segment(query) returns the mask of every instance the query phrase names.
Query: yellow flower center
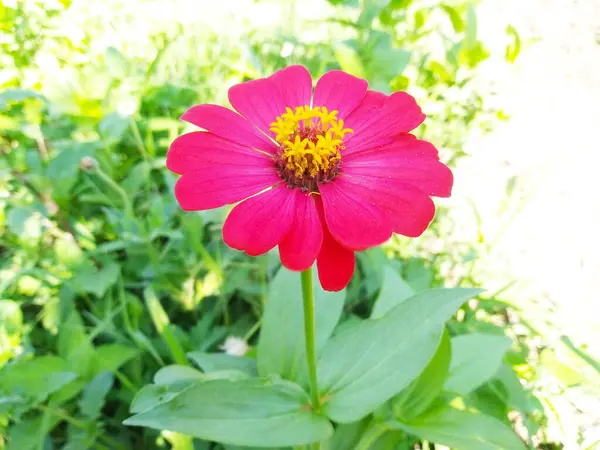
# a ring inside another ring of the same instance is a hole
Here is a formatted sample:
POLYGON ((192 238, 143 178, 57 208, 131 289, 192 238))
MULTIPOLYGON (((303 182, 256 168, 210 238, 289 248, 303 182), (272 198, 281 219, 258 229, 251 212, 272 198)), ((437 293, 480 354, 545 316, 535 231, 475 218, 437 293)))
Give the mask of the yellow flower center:
POLYGON ((340 151, 344 149, 343 144, 343 137, 354 130, 344 127, 344 121, 337 118, 338 111, 328 111, 326 107, 317 107, 301 106, 293 110, 288 107, 285 113, 278 117, 271 124, 270 130, 276 134, 276 140, 280 146, 280 153, 277 157, 276 162, 280 175, 291 186, 301 186, 305 188, 316 188, 316 183, 329 181, 336 175, 341 158, 340 151))

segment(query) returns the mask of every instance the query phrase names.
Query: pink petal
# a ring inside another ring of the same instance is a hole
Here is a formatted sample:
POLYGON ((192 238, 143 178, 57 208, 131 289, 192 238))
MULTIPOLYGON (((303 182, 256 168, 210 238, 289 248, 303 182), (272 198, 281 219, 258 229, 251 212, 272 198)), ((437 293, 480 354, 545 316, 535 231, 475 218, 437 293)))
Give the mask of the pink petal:
POLYGON ((296 197, 296 208, 294 222, 289 232, 279 244, 279 251, 282 264, 290 270, 299 271, 305 270, 312 266, 318 254, 321 247, 323 236, 322 226, 313 199, 313 195, 309 193, 304 193, 299 189, 294 189, 294 194, 296 197))
POLYGON ((319 186, 324 208, 324 212, 327 226, 334 238, 344 246, 354 250, 363 250, 380 244, 389 239, 392 233, 391 225, 385 210, 360 196, 362 189, 353 184, 346 182, 346 177, 340 176, 333 181, 319 186))
POLYGON ((380 92, 368 90, 367 91, 363 99, 357 108, 353 110, 351 114, 345 119, 345 127, 350 128, 356 132, 361 128, 362 124, 366 122, 381 109, 388 98, 388 96, 380 92))
POLYGON ((273 161, 268 155, 245 146, 233 142, 208 132, 192 132, 179 137, 171 144, 166 161, 167 168, 173 172, 180 174, 216 165, 239 166, 237 175, 248 167, 273 167, 273 161))
POLYGON ((323 106, 327 107, 329 111, 336 110, 339 112, 337 117, 344 120, 361 102, 365 96, 368 84, 366 80, 361 79, 338 70, 333 70, 324 74, 317 82, 314 93, 313 106, 323 106))
POLYGON ((315 202, 322 227, 323 239, 320 251, 317 257, 317 269, 320 282, 323 289, 327 291, 339 291, 345 288, 350 281, 354 272, 355 262, 355 257, 353 251, 342 246, 333 238, 326 225, 323 209, 323 205, 319 196, 315 196, 315 202))
POLYGON ((419 140, 410 135, 400 135, 392 143, 366 151, 355 152, 344 156, 343 169, 344 173, 351 175, 363 176, 374 181, 381 179, 393 181, 405 185, 413 186, 425 194, 443 197, 450 197, 453 181, 453 175, 450 169, 438 160, 437 151, 433 145, 425 141, 419 140))
POLYGON ((344 142, 346 149, 343 155, 348 155, 355 152, 389 143, 397 134, 407 133, 422 123, 425 117, 414 98, 405 92, 397 92, 388 97, 379 110, 374 110, 370 117, 365 117, 366 112, 361 113, 361 117, 353 119, 359 124, 344 142))
POLYGON ((233 107, 253 124, 269 136, 273 137, 276 135, 269 130, 270 124, 275 121, 277 117, 284 113, 286 106, 284 96, 280 90, 279 85, 282 79, 281 75, 274 80, 266 78, 249 81, 232 86, 228 92, 229 101, 233 107))
POLYGON ((430 197, 414 187, 402 183, 396 180, 365 176, 349 175, 344 178, 344 188, 353 192, 364 201, 373 203, 384 210, 387 214, 394 232, 411 237, 416 237, 421 235, 434 217, 435 207, 430 197))
POLYGON ((221 106, 208 104, 193 106, 181 116, 181 119, 193 124, 217 135, 240 144, 265 151, 271 153, 275 152, 277 148, 275 143, 240 115, 228 109, 221 106))
POLYGON ((293 109, 298 106, 310 106, 312 94, 312 79, 310 74, 304 66, 298 65, 292 65, 276 72, 268 78, 279 88, 285 105, 293 109))
POLYGON ((290 229, 295 217, 295 207, 297 198, 290 189, 282 183, 272 189, 248 199, 234 207, 224 223, 223 232, 223 237, 226 244, 235 249, 245 251, 248 255, 255 256, 265 253, 281 242, 290 229))
POLYGON ((273 167, 242 167, 234 165, 214 165, 195 169, 184 174, 177 182, 175 186, 175 195, 182 209, 189 211, 212 209, 237 202, 257 193, 273 185, 281 182, 273 167))

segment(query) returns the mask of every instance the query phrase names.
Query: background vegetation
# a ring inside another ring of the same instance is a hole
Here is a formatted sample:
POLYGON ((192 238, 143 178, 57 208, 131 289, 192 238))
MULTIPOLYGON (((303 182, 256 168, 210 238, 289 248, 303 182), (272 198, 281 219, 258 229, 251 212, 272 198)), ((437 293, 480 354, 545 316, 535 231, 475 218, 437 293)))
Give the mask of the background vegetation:
MULTIPOLYGON (((372 88, 386 92, 407 90, 418 99, 429 118, 417 133, 434 142, 451 166, 466 155, 462 150, 468 132, 474 129, 488 130, 507 117, 501 109, 491 107, 494 93, 475 87, 479 67, 491 54, 478 38, 476 4, 464 1, 390 0, 225 3, 220 10, 201 7, 195 2, 86 2, 26 0, 0 0, 0 449, 46 449, 211 448, 208 444, 173 433, 123 426, 135 394, 165 365, 195 366, 189 352, 220 352, 229 336, 247 341, 252 356, 272 280, 280 267, 276 253, 251 259, 223 245, 220 230, 226 210, 182 214, 172 194, 175 177, 165 169, 165 153, 172 139, 187 129, 176 119, 193 103, 226 103, 226 90, 234 83, 261 76, 292 63, 304 63, 315 77, 337 67, 368 79, 372 88)), ((597 391, 599 364, 565 336, 562 342, 569 351, 566 363, 520 315, 502 289, 486 293, 462 308, 448 326, 450 335, 507 336, 512 340, 498 340, 496 351, 473 343, 471 365, 479 370, 463 376, 468 385, 459 389, 462 403, 510 425, 531 448, 562 448, 560 442, 547 440, 548 424, 557 424, 553 399, 557 391, 580 388, 590 395, 597 391)), ((381 248, 359 254, 359 270, 345 294, 344 320, 369 316, 374 305, 404 292, 443 286, 479 287, 487 281, 476 276, 480 256, 495 245, 480 234, 467 242, 454 238, 461 223, 451 219, 442 201, 434 223, 421 239, 395 237, 381 248)), ((436 448, 420 431, 387 432, 372 448, 436 448)), ((477 448, 476 426, 458 419, 446 431, 451 436, 473 436, 471 444, 455 444, 457 448, 477 448)), ((506 23, 505 64, 518 59, 522 42, 516 29, 506 23)), ((597 444, 581 437, 581 448, 593 448, 597 444)), ((505 190, 509 199, 515 184, 509 183, 505 190)))

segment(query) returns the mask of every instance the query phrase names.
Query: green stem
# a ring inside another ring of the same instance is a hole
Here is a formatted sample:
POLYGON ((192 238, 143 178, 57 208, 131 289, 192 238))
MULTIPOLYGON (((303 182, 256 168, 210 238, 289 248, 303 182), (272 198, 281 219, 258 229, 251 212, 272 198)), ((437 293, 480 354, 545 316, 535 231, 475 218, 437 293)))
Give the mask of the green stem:
POLYGON ((312 267, 301 273, 301 279, 303 299, 306 352, 309 376, 311 399, 312 407, 315 412, 319 412, 321 407, 320 403, 317 379, 315 343, 315 316, 314 295, 312 277, 312 267))

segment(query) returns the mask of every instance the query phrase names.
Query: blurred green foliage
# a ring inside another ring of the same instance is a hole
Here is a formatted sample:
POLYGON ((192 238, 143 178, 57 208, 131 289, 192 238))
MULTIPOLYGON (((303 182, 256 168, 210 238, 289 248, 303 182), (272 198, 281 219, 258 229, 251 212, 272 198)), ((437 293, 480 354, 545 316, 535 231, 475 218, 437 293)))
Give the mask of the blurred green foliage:
MULTIPOLYGON (((0 447, 18 450, 50 448, 79 449, 217 448, 185 436, 122 425, 136 393, 153 380, 167 396, 171 385, 156 379, 168 365, 193 366, 187 356, 208 373, 206 352, 217 351, 229 335, 248 341, 252 358, 268 292, 279 265, 276 253, 250 259, 222 244, 220 229, 226 210, 183 214, 172 195, 176 177, 164 168, 168 145, 185 127, 177 118, 193 103, 226 103, 227 88, 237 82, 262 76, 291 63, 305 63, 315 78, 335 67, 368 79, 372 88, 386 92, 409 90, 429 116, 417 133, 434 142, 450 165, 463 155, 462 146, 469 129, 490 129, 503 113, 488 106, 493 93, 474 88, 478 67, 492 56, 478 37, 475 3, 466 1, 368 0, 244 3, 244 13, 267 7, 282 26, 229 26, 207 18, 191 27, 190 21, 155 21, 143 27, 145 2, 108 2, 97 11, 85 2, 26 0, 0 0, 0 365, 0 447)), ((525 327, 499 293, 488 293, 462 307, 448 326, 449 336, 484 333, 494 349, 478 348, 477 334, 463 338, 465 357, 492 358, 484 371, 463 376, 441 356, 429 363, 450 373, 446 386, 432 368, 407 388, 422 399, 418 407, 407 404, 406 392, 395 399, 393 407, 405 421, 374 437, 370 448, 413 448, 413 444, 441 440, 432 423, 442 420, 454 430, 442 443, 460 448, 469 433, 503 425, 513 426, 530 447, 544 448, 544 409, 531 390, 539 376, 529 340, 536 332, 525 327), (450 383, 465 411, 443 406, 414 423, 407 416, 425 410, 450 383), (488 415, 471 417, 473 409, 488 415), (419 383, 435 391, 424 393, 419 383)), ((359 271, 346 291, 342 326, 373 311, 382 314, 403 295, 445 285, 478 286, 471 272, 478 256, 476 245, 451 241, 453 224, 441 207, 432 228, 417 241, 395 236, 386 246, 359 254, 359 271)), ((586 374, 559 360, 551 351, 541 355, 542 362, 566 386, 588 382, 586 374)), ((361 436, 368 423, 338 427, 334 439, 341 450, 361 436)), ((501 58, 514 62, 521 47, 518 31, 508 25, 509 44, 501 58)))

